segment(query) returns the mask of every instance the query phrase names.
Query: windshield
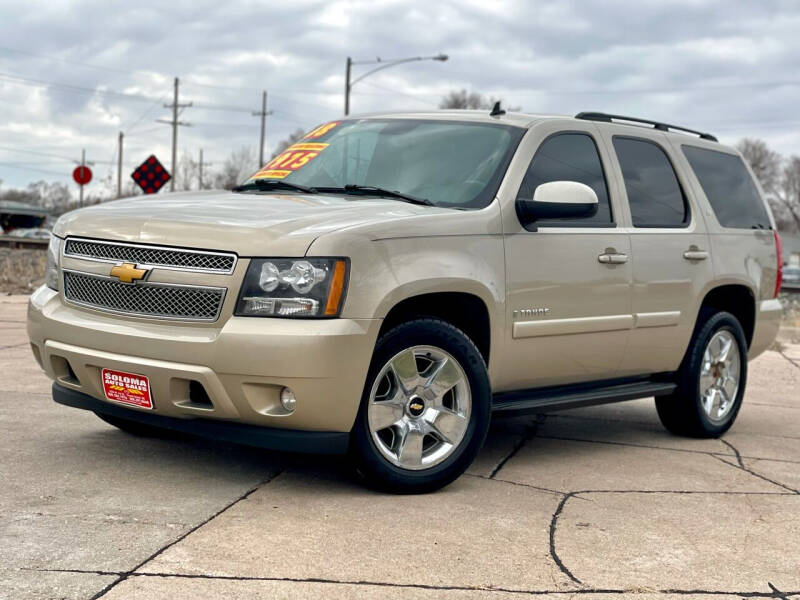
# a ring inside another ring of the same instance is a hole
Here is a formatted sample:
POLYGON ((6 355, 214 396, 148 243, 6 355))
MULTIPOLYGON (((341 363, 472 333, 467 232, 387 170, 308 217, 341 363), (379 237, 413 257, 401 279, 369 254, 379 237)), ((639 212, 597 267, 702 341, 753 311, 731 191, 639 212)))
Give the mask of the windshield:
POLYGON ((317 189, 321 192, 345 191, 346 186, 362 186, 392 191, 429 202, 440 207, 465 208, 483 208, 493 200, 505 170, 525 130, 507 125, 435 120, 399 119, 361 119, 332 122, 322 125, 272 160, 247 182, 274 180, 317 189))

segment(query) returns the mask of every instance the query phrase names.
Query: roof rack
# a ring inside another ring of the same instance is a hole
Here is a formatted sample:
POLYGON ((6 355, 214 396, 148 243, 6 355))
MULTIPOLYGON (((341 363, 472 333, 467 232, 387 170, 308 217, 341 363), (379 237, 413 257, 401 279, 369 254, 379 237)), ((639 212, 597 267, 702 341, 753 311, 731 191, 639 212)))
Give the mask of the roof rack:
POLYGON ((640 123, 650 125, 655 129, 662 131, 667 131, 674 130, 688 133, 696 135, 703 139, 717 142, 718 140, 714 135, 678 126, 640 118, 595 112, 580 112, 574 116, 578 119, 607 122, 620 121, 626 121, 632 123, 640 123))

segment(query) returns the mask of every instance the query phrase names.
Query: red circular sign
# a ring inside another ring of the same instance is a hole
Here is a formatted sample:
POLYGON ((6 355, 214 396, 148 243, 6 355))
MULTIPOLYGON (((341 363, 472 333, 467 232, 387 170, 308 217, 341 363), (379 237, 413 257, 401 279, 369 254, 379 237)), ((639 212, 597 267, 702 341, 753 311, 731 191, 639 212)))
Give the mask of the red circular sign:
POLYGON ((89 183, 92 179, 92 172, 90 168, 86 166, 79 166, 74 169, 73 174, 73 178, 77 184, 81 185, 85 185, 89 183))

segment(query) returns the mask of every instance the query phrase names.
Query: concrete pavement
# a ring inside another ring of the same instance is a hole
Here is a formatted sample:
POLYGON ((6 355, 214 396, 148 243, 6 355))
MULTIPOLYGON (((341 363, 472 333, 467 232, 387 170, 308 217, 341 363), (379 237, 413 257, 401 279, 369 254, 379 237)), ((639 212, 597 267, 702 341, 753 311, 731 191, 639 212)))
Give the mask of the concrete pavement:
POLYGON ((0 296, 0 508, 0 598, 128 599, 221 598, 355 598, 451 599, 543 597, 564 598, 800 598, 800 345, 769 352, 752 363, 747 395, 736 426, 721 440, 691 440, 671 436, 661 428, 651 399, 495 422, 486 446, 468 474, 438 494, 398 498, 365 490, 352 481, 338 459, 288 456, 189 438, 137 438, 115 430, 91 414, 55 405, 49 398, 49 382, 34 363, 24 330, 25 298, 0 296))

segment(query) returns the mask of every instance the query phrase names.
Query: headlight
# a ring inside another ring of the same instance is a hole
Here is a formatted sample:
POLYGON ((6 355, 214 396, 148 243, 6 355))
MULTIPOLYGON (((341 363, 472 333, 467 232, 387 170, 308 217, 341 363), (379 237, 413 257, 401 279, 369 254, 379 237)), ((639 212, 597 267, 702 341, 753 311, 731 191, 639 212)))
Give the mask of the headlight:
POLYGON ((47 257, 45 279, 46 286, 56 291, 59 291, 59 274, 58 269, 60 252, 62 240, 54 235, 51 235, 47 253, 47 257))
POLYGON ((241 290, 235 313, 238 316, 291 317, 319 318, 335 317, 340 314, 347 283, 348 261, 342 258, 305 258, 301 259, 251 259, 241 290))

